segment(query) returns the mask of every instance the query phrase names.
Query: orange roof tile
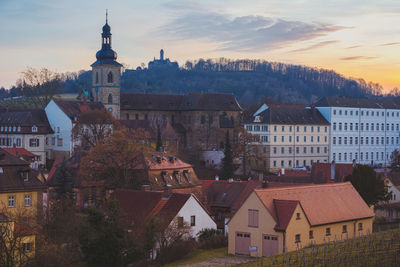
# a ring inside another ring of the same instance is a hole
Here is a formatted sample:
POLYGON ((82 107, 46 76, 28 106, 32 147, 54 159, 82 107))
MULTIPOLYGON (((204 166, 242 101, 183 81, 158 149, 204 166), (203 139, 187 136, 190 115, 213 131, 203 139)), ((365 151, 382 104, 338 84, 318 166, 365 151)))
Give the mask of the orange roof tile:
POLYGON ((374 214, 349 181, 345 183, 327 184, 302 186, 279 188, 257 189, 254 191, 274 218, 278 221, 278 216, 274 206, 274 199, 281 200, 298 200, 300 203, 311 225, 320 225, 343 221, 353 220, 357 219, 373 217, 374 214))
POLYGON ((277 224, 275 228, 277 230, 286 230, 295 209, 299 203, 299 201, 295 200, 283 200, 273 199, 273 203, 275 207, 275 211, 277 216, 277 224))

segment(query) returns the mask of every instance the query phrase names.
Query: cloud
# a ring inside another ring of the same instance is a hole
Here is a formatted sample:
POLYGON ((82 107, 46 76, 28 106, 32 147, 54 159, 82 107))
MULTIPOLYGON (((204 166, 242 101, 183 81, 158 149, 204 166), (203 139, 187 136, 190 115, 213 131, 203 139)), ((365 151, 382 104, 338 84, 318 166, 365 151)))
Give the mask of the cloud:
POLYGON ((387 46, 400 45, 400 42, 394 42, 390 43, 381 44, 378 46, 387 46))
POLYGON ((342 60, 349 60, 347 61, 356 60, 370 60, 375 59, 378 57, 364 56, 351 56, 349 57, 344 57, 339 59, 342 60))
POLYGON ((311 23, 261 16, 246 16, 232 17, 228 15, 214 12, 197 11, 188 13, 177 17, 167 24, 158 29, 159 33, 165 34, 171 38, 184 40, 189 39, 205 39, 209 41, 217 43, 218 50, 256 51, 279 48, 285 45, 302 41, 315 39, 315 38, 328 35, 330 33, 345 29, 346 27, 315 22, 311 23))
POLYGON ((346 47, 346 49, 352 49, 362 47, 359 45, 353 45, 355 46, 346 47))
POLYGON ((341 42, 338 40, 332 40, 330 41, 326 41, 320 42, 310 46, 304 48, 296 49, 289 52, 302 52, 310 50, 317 49, 321 47, 323 47, 332 44, 341 42))

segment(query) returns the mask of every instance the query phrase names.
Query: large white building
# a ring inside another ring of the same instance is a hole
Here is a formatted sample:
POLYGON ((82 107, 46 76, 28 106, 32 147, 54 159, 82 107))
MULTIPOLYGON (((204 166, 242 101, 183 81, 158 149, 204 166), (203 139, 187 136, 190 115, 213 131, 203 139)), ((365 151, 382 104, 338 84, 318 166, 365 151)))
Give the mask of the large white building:
POLYGON ((400 104, 393 100, 355 99, 340 97, 324 97, 315 104, 316 107, 331 125, 330 130, 329 155, 329 159, 339 163, 352 163, 354 159, 356 163, 377 165, 375 164, 390 165, 390 156, 394 149, 399 149, 399 136, 400 132, 399 128, 400 120, 400 104))

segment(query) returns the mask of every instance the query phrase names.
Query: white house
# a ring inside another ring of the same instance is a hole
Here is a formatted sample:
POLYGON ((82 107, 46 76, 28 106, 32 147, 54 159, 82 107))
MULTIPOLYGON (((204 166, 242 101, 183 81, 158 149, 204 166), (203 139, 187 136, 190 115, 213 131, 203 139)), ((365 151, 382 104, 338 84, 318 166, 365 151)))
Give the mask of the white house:
POLYGON ((330 130, 329 155, 330 161, 334 160, 338 163, 352 163, 354 159, 357 163, 377 165, 375 164, 389 165, 390 161, 390 155, 399 145, 400 104, 392 100, 362 99, 355 99, 340 97, 325 97, 315 103, 315 106, 331 125, 330 130))
POLYGON ((98 102, 75 101, 57 100, 51 100, 45 109, 49 123, 54 132, 54 134, 49 142, 52 148, 53 152, 53 158, 58 155, 68 156, 72 155, 75 145, 73 134, 73 129, 78 120, 81 113, 88 110, 100 109, 104 108, 102 104, 98 102))

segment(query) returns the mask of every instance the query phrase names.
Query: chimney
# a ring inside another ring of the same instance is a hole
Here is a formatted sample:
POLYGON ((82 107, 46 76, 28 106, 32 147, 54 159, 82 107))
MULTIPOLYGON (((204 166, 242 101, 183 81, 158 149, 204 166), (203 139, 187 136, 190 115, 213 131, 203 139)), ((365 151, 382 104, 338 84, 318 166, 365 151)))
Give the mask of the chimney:
POLYGON ((333 180, 334 182, 335 178, 335 161, 333 160, 331 164, 331 175, 330 180, 333 180))

